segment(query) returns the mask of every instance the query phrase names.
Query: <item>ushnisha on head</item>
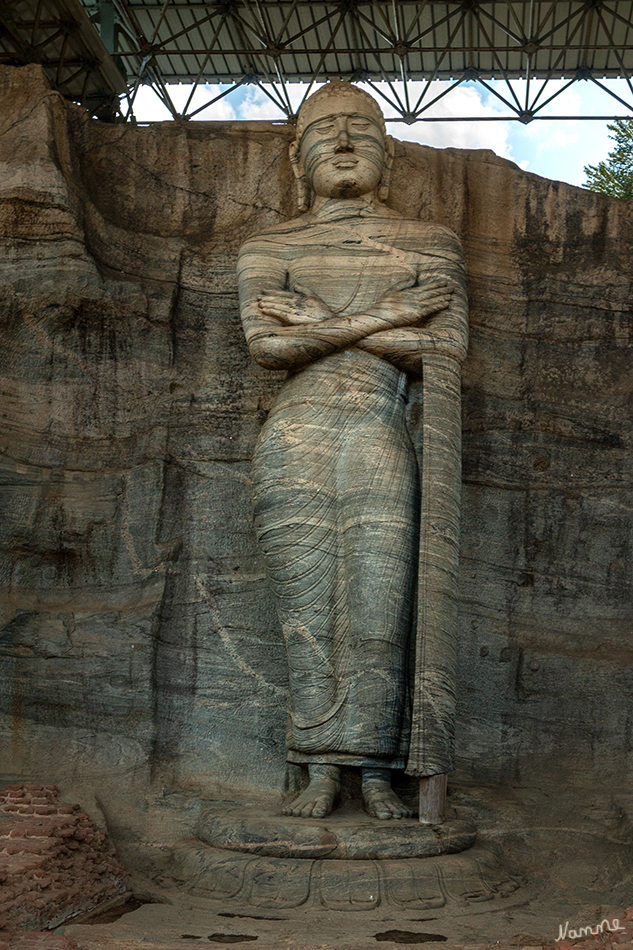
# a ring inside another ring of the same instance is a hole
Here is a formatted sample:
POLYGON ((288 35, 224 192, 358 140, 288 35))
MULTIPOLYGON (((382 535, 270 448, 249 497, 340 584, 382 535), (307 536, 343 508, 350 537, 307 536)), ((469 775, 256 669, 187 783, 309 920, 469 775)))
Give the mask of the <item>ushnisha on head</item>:
POLYGON ((385 120, 378 104, 371 96, 351 83, 339 81, 326 84, 304 102, 298 113, 296 138, 290 147, 290 157, 294 173, 297 180, 300 211, 308 210, 314 199, 373 197, 385 202, 388 194, 390 173, 393 161, 393 140, 386 133, 385 120))

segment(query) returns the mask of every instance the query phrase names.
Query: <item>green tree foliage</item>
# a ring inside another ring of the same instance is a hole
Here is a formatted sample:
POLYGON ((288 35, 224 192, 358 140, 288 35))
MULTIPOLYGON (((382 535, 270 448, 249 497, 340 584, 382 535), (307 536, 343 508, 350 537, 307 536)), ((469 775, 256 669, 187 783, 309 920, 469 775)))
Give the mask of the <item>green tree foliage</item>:
POLYGON ((611 133, 610 138, 615 141, 616 147, 609 153, 606 161, 599 162, 596 166, 588 165, 583 168, 587 179, 583 186, 587 189, 608 194, 614 197, 629 199, 633 198, 633 119, 617 120, 607 126, 611 133))

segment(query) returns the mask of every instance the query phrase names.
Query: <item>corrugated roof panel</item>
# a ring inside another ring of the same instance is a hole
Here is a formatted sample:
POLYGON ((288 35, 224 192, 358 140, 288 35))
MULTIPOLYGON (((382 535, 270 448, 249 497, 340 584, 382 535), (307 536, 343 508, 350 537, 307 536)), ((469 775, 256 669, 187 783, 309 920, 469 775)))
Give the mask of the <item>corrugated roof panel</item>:
POLYGON ((69 95, 88 99, 104 88, 116 92, 123 92, 126 87, 124 77, 100 40, 79 0, 18 0, 11 4, 4 4, 0 10, 0 62, 18 65, 37 61, 45 68, 52 81, 69 95))
POLYGON ((381 80, 459 79, 476 76, 495 79, 576 77, 579 70, 591 70, 595 78, 629 76, 633 73, 633 4, 628 0, 607 0, 591 5, 582 0, 471 0, 469 4, 439 0, 351 0, 346 4, 305 0, 226 0, 214 4, 198 0, 61 0, 43 0, 37 25, 38 0, 16 0, 9 9, 4 3, 0 17, 0 60, 9 62, 40 60, 65 93, 81 99, 83 85, 93 94, 110 95, 124 91, 123 70, 128 78, 169 82, 239 82, 246 76, 267 80, 308 81, 330 77, 381 80), (98 36, 100 10, 111 4, 116 16, 115 47, 108 53, 98 36), (72 36, 50 37, 62 15, 78 24, 72 36))

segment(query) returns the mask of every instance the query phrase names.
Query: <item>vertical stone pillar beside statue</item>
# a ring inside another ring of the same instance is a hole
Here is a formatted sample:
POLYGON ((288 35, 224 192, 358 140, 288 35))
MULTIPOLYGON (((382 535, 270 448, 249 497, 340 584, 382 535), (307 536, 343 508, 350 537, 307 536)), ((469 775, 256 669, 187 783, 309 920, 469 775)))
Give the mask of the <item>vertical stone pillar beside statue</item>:
POLYGON ((251 355, 265 367, 289 372, 263 429, 253 464, 255 528, 277 604, 289 660, 288 761, 308 766, 309 786, 283 813, 292 817, 324 818, 335 806, 344 767, 360 768, 365 809, 378 819, 403 819, 413 812, 390 788, 393 770, 405 770, 421 779, 421 822, 439 822, 446 774, 453 769, 460 467, 460 366, 467 349, 468 319, 463 255, 457 237, 445 227, 403 217, 385 205, 394 150, 376 101, 349 83, 329 83, 302 104, 291 154, 303 215, 252 237, 241 249, 238 267, 241 315, 251 355), (423 445, 414 446, 406 426, 405 407, 411 378, 423 379, 423 445), (413 637, 415 641, 415 673, 407 670, 413 637))
POLYGON ((459 540, 461 479, 461 359, 448 352, 425 355, 423 371, 423 419, 422 426, 420 543, 413 707, 407 774, 419 777, 419 821, 431 824, 443 821, 445 815, 447 774, 453 770, 456 666, 457 662, 459 540))

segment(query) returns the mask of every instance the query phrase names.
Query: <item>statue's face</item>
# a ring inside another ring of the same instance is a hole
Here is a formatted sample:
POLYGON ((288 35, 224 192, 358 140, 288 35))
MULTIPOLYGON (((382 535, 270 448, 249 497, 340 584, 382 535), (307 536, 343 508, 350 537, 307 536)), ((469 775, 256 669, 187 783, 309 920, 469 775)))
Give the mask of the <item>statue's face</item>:
POLYGON ((319 107, 322 113, 313 113, 301 139, 299 156, 308 182, 316 195, 327 198, 336 197, 358 197, 373 193, 381 180, 386 154, 385 140, 381 129, 362 100, 347 100, 343 104, 342 110, 332 114, 333 101, 323 100, 319 107))

